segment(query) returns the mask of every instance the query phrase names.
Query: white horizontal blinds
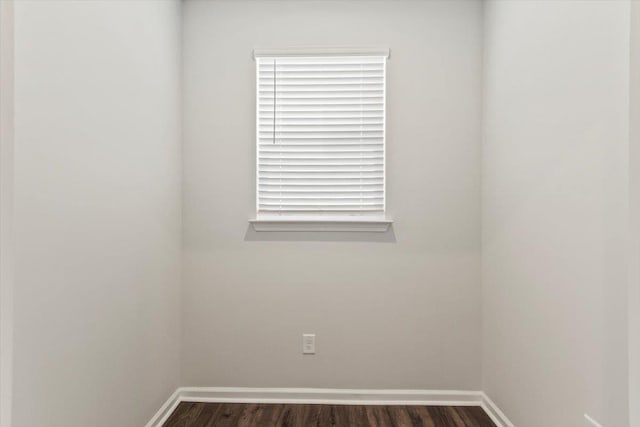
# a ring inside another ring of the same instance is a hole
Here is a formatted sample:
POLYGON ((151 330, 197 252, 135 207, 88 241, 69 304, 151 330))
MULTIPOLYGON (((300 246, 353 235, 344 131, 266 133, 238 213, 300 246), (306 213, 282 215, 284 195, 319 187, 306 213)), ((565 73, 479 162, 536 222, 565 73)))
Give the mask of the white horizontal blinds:
POLYGON ((384 151, 385 111, 385 56, 343 56, 336 57, 256 57, 258 70, 258 151, 258 212, 268 214, 316 214, 367 215, 383 214, 385 205, 384 188, 385 155, 384 151))

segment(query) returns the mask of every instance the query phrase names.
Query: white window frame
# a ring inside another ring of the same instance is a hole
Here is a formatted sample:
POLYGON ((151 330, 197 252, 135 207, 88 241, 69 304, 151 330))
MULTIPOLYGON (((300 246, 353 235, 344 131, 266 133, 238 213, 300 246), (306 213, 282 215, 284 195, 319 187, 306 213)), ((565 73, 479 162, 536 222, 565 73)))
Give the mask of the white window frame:
MULTIPOLYGON (((257 213, 256 218, 249 220, 255 231, 262 232, 301 231, 337 231, 360 232, 386 232, 389 228, 393 221, 386 217, 386 118, 386 63, 385 66, 385 88, 383 132, 383 214, 373 216, 364 215, 354 216, 341 216, 333 214, 328 215, 298 216, 289 214, 285 215, 278 214, 268 215, 257 213)), ((389 49, 354 49, 346 48, 330 49, 318 48, 312 49, 307 48, 303 49, 254 49, 254 59, 261 57, 292 57, 299 56, 303 57, 318 56, 378 56, 389 57, 389 49)), ((258 201, 258 140, 256 136, 256 201, 258 201)), ((258 90, 258 75, 256 71, 256 94, 258 90)), ((258 115, 259 105, 256 105, 256 119, 258 115)), ((255 132, 258 136, 258 128, 255 132)))

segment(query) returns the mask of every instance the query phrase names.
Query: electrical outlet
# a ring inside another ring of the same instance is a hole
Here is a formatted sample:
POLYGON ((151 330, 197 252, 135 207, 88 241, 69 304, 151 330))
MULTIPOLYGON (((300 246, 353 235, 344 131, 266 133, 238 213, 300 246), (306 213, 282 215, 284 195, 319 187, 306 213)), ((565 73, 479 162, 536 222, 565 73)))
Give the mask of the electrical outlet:
POLYGON ((589 416, 590 415, 584 414, 585 422, 585 427, 603 427, 598 423, 592 418, 589 416))
POLYGON ((303 354, 315 354, 315 334, 303 334, 303 354))

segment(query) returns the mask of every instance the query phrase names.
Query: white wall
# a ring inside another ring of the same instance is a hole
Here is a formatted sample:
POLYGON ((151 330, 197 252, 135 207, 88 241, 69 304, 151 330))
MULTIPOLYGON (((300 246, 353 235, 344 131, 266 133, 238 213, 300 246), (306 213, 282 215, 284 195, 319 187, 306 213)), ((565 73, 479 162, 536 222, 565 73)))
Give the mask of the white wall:
POLYGON ((629 299, 629 329, 628 333, 629 341, 629 400, 630 426, 634 427, 640 425, 640 2, 631 2, 631 53, 630 76, 630 171, 630 186, 629 190, 630 208, 630 234, 631 240, 629 261, 630 265, 629 299))
POLYGON ((15 102, 16 156, 15 160, 16 260, 15 319, 14 427, 139 427, 145 424, 179 384, 180 176, 179 115, 180 107, 179 75, 180 5, 178 1, 20 1, 15 3, 15 102))
POLYGON ((183 6, 184 104, 184 226, 183 383, 187 385, 238 386, 480 389, 480 290, 479 167, 482 22, 482 3, 475 1, 269 1, 186 1, 183 6), (387 234, 258 234, 249 229, 247 220, 255 216, 255 65, 251 58, 253 48, 278 48, 293 46, 355 46, 392 48, 388 69, 388 201, 389 215, 395 219, 394 232, 387 234), (301 333, 317 333, 317 356, 301 356, 301 333))
POLYGON ((629 1, 490 1, 486 3, 485 68, 482 241, 483 261, 483 387, 518 427, 583 427, 585 412, 604 426, 627 426, 627 330, 626 326, 628 189, 629 36, 630 8, 629 1))
POLYGON ((13 296, 14 278, 13 259, 14 249, 13 226, 13 152, 14 148, 13 81, 13 0, 0 1, 0 427, 11 427, 12 388, 13 366, 12 362, 13 352, 13 296))

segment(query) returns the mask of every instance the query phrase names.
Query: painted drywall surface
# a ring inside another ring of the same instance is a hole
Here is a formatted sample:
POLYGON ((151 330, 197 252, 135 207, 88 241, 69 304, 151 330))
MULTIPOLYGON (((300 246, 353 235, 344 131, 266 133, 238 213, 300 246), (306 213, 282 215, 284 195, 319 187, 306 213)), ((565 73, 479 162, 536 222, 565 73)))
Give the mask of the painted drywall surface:
POLYGON ((172 1, 53 1, 18 1, 15 5, 15 44, 16 176, 15 183, 16 239, 14 427, 139 427, 145 424, 179 384, 180 177, 179 112, 180 3, 172 1))
POLYGON ((630 182, 629 194, 630 206, 630 255, 629 259, 630 269, 628 302, 629 300, 629 328, 628 332, 629 342, 629 406, 630 426, 640 425, 640 3, 631 1, 631 38, 630 91, 630 144, 629 148, 630 156, 629 166, 630 182))
POLYGON ((187 1, 183 3, 184 149, 184 224, 183 385, 236 386, 473 389, 480 388, 479 181, 479 149, 482 31, 482 3, 474 1, 328 1, 187 1), (395 222, 392 234, 318 234, 254 233, 246 221, 255 216, 255 65, 251 58, 253 48, 280 48, 293 46, 338 46, 389 47, 392 53, 388 65, 388 211, 395 222), (302 356, 302 333, 317 333, 317 355, 302 356))
POLYGON ((13 157, 14 141, 13 134, 14 130, 13 105, 13 0, 0 2, 0 427, 10 427, 11 423, 13 359, 13 294, 14 280, 13 257, 14 249, 13 226, 13 157))
POLYGON ((485 73, 482 212, 483 344, 483 388, 518 427, 583 427, 585 412, 604 426, 628 426, 626 325, 628 193, 629 41, 630 6, 628 1, 488 1, 485 12, 485 73))

